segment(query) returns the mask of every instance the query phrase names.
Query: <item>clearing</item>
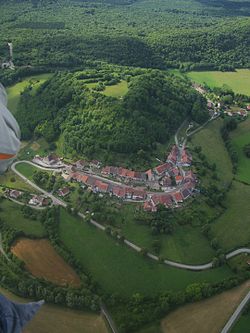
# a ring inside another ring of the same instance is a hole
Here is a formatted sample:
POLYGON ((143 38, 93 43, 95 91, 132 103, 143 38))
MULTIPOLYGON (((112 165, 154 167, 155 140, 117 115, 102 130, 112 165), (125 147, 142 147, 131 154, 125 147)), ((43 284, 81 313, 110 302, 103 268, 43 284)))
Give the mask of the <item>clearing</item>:
MULTIPOLYGON (((46 333, 51 332, 51 328, 53 327, 53 333, 67 333, 71 332, 76 333, 108 333, 109 331, 106 326, 105 322, 101 316, 99 315, 81 311, 73 310, 62 307, 52 305, 44 304, 40 310, 31 322, 27 324, 27 325, 23 331, 23 333, 46 333)), ((1 288, 0 289, 0 293, 4 295, 13 301, 21 303, 27 303, 28 299, 21 298, 1 288)))
MULTIPOLYGON (((184 306, 177 310, 171 313, 162 321, 161 325, 163 333, 181 333, 185 332, 200 333, 219 333, 231 315, 249 290, 250 286, 250 281, 249 281, 229 291, 224 292, 209 299, 184 306)), ((242 333, 247 331, 241 331, 242 333)))
POLYGON ((200 84, 207 84, 210 88, 217 87, 221 87, 224 85, 226 85, 232 89, 236 93, 244 94, 250 96, 250 84, 249 86, 250 78, 250 69, 239 69, 234 72, 207 71, 190 72, 186 75, 194 81, 200 84))
POLYGON ((19 238, 11 248, 11 252, 17 256, 20 259, 25 262, 25 266, 27 270, 31 272, 31 274, 37 277, 40 277, 59 285, 66 285, 68 284, 74 287, 80 287, 80 279, 73 269, 64 261, 62 257, 58 255, 48 240, 44 239, 39 240, 35 240, 23 238, 19 238))
POLYGON ((13 114, 17 111, 17 107, 19 102, 20 96, 20 95, 24 90, 27 86, 31 85, 32 89, 36 89, 42 84, 49 79, 52 75, 51 73, 45 73, 47 74, 43 74, 31 76, 24 79, 20 82, 12 86, 7 88, 8 98, 8 107, 13 114))
POLYGON ((234 147, 238 154, 238 167, 237 174, 236 178, 239 180, 247 183, 250 184, 250 158, 247 158, 245 154, 244 153, 243 149, 245 145, 250 144, 250 117, 247 118, 247 119, 239 124, 237 129, 231 133, 232 142, 234 147))
POLYGON ((107 96, 110 96, 118 98, 122 98, 128 91, 128 85, 127 81, 123 80, 122 81, 115 85, 107 86, 106 87, 103 93, 107 96))

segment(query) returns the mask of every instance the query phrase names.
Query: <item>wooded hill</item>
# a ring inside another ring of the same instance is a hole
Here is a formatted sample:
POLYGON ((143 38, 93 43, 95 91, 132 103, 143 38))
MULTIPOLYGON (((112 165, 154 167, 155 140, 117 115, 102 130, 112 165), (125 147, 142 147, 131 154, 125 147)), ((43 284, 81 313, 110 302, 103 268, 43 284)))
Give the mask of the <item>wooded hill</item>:
POLYGON ((22 95, 17 116, 24 140, 30 139, 33 135, 42 136, 49 142, 55 141, 62 134, 64 138, 65 152, 72 154, 81 154, 91 158, 99 151, 106 151, 112 160, 112 153, 137 154, 144 156, 146 152, 152 152, 158 143, 162 144, 167 143, 170 138, 184 119, 189 116, 197 122, 204 122, 208 117, 206 110, 206 100, 194 90, 190 86, 186 81, 173 75, 165 75, 155 70, 136 77, 131 80, 128 92, 123 99, 108 97, 101 93, 89 89, 82 79, 82 75, 78 73, 71 74, 61 73, 57 74, 39 88, 35 94, 27 88, 22 95))

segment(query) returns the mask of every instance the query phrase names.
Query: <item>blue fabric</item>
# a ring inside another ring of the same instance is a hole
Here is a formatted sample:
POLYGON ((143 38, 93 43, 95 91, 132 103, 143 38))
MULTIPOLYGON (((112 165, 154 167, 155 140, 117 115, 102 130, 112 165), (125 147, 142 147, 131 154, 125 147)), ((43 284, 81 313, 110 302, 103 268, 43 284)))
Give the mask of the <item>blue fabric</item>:
POLYGON ((0 332, 7 333, 21 333, 23 328, 33 317, 44 303, 45 301, 33 302, 26 304, 20 304, 12 302, 2 295, 0 295, 0 332))

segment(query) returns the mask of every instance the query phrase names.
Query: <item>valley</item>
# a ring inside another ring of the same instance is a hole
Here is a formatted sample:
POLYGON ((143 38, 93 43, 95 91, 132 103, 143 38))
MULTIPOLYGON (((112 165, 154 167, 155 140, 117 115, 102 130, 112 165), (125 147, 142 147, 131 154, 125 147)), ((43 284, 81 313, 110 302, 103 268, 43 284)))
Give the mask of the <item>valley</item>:
MULTIPOLYGON (((0 1, 0 82, 6 87, 9 109, 18 122, 21 132, 21 147, 9 169, 0 176, 0 292, 13 300, 22 301, 44 299, 46 304, 25 329, 24 333, 88 333, 177 333, 220 332, 249 289, 250 269, 250 171, 249 8, 248 1, 144 0, 60 0, 0 1)), ((231 332, 245 333, 249 324, 249 306, 246 306, 231 332)), ((7 152, 0 143, 0 162, 7 152)))

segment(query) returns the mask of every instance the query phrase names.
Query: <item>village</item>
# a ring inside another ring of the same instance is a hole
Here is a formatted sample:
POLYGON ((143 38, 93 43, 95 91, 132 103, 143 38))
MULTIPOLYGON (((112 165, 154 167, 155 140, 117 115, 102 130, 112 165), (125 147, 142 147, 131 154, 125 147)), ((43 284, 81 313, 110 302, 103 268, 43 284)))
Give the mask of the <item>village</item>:
POLYGON ((101 162, 95 160, 90 162, 79 160, 72 164, 66 164, 63 160, 54 154, 45 157, 35 156, 31 162, 43 169, 54 170, 65 180, 65 187, 60 188, 57 193, 59 197, 65 198, 71 193, 67 183, 72 182, 78 182, 83 188, 87 189, 100 196, 107 195, 111 197, 113 196, 124 201, 142 203, 145 211, 156 212, 159 205, 163 205, 167 208, 178 207, 187 199, 194 194, 198 192, 196 188, 197 184, 197 178, 191 169, 192 161, 192 155, 185 146, 181 147, 173 145, 165 161, 155 167, 144 172, 130 170, 122 167, 108 166, 102 166, 101 162))

